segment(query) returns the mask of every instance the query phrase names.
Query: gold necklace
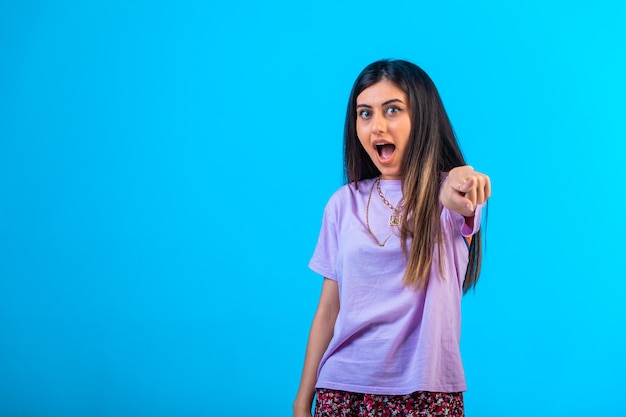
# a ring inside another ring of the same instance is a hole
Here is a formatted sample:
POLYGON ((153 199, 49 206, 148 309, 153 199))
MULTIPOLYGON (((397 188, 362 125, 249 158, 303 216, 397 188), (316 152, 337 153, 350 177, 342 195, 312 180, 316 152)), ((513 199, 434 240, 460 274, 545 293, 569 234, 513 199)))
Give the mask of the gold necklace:
POLYGON ((366 207, 366 211, 365 215, 366 219, 366 226, 369 233, 375 241, 380 247, 384 247, 386 243, 391 236, 390 234, 381 244, 374 234, 371 229, 369 225, 369 208, 372 194, 374 187, 379 179, 377 179, 372 185, 370 190, 368 199, 366 207))
POLYGON ((399 209, 395 207, 387 200, 382 192, 380 185, 380 177, 378 177, 376 181, 377 190, 380 197, 383 201, 385 205, 393 211, 393 214, 389 218, 389 226, 400 226, 400 218, 399 209))
POLYGON ((380 187, 380 176, 374 182, 371 187, 367 201, 365 217, 366 217, 366 226, 369 233, 375 241, 380 247, 384 247, 387 242, 391 236, 391 233, 381 244, 372 231, 369 225, 369 209, 372 195, 374 187, 376 186, 378 190, 379 195, 387 207, 393 210, 394 214, 390 216, 389 221, 390 226, 400 226, 400 219, 398 209, 392 206, 389 202, 384 196, 380 187))

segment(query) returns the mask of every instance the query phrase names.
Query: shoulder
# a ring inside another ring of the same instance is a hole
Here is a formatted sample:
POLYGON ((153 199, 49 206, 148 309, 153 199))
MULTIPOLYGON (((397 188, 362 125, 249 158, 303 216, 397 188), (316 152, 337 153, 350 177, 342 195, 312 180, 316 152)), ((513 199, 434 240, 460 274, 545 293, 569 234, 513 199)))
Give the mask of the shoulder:
POLYGON ((343 185, 332 194, 328 201, 328 205, 340 205, 352 201, 365 198, 369 195, 372 186, 376 178, 371 179, 368 179, 359 181, 357 187, 357 184, 353 182, 343 185))
POLYGON ((359 181, 358 186, 354 183, 349 183, 344 185, 339 188, 331 195, 326 204, 324 211, 324 216, 328 219, 338 221, 349 213, 358 211, 359 207, 363 207, 367 200, 375 179, 368 179, 359 181))

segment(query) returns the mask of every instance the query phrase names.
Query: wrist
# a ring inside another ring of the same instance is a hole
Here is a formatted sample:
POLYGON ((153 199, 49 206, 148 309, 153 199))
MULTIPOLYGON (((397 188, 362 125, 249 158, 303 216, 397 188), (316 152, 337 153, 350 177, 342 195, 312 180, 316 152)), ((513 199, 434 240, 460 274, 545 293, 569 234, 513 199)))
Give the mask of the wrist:
POLYGON ((293 404, 293 410, 296 411, 305 411, 310 412, 312 407, 312 399, 310 400, 298 398, 297 397, 293 404))

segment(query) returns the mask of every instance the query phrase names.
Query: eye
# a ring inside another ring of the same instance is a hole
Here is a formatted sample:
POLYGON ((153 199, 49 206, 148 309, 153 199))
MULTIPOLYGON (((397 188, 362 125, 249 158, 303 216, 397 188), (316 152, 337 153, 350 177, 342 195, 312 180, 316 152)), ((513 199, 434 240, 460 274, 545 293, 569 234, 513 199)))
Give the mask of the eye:
POLYGON ((369 118, 371 115, 371 111, 366 109, 364 109, 358 112, 358 116, 362 118, 369 118))
POLYGON ((402 111, 402 110, 404 110, 399 107, 395 106, 391 106, 387 108, 386 111, 387 114, 392 115, 402 111))

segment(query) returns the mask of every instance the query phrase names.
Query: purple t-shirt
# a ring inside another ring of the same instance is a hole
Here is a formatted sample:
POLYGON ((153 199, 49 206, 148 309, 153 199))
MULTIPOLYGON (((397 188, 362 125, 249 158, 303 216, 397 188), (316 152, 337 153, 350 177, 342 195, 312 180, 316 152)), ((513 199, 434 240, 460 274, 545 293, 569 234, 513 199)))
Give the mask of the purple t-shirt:
MULTIPOLYGON (((316 387, 371 394, 403 395, 418 391, 449 392, 466 391, 466 385, 460 353, 460 312, 463 282, 468 262, 468 247, 464 237, 475 234, 480 226, 482 206, 477 207, 473 230, 465 224, 464 216, 444 208, 441 213, 445 257, 443 267, 444 277, 439 273, 437 248, 426 289, 411 290, 402 283, 406 262, 401 250, 397 227, 389 225, 389 216, 393 213, 383 202, 374 186, 369 209, 369 225, 379 242, 389 238, 384 247, 380 247, 367 231, 365 219, 367 201, 374 179, 360 181, 358 190, 351 184, 345 185, 332 195, 325 209, 319 239, 309 266, 316 273, 338 282, 340 306, 333 337, 320 363, 316 387)), ((381 189, 389 202, 395 207, 402 197, 401 180, 381 180, 381 189)))

